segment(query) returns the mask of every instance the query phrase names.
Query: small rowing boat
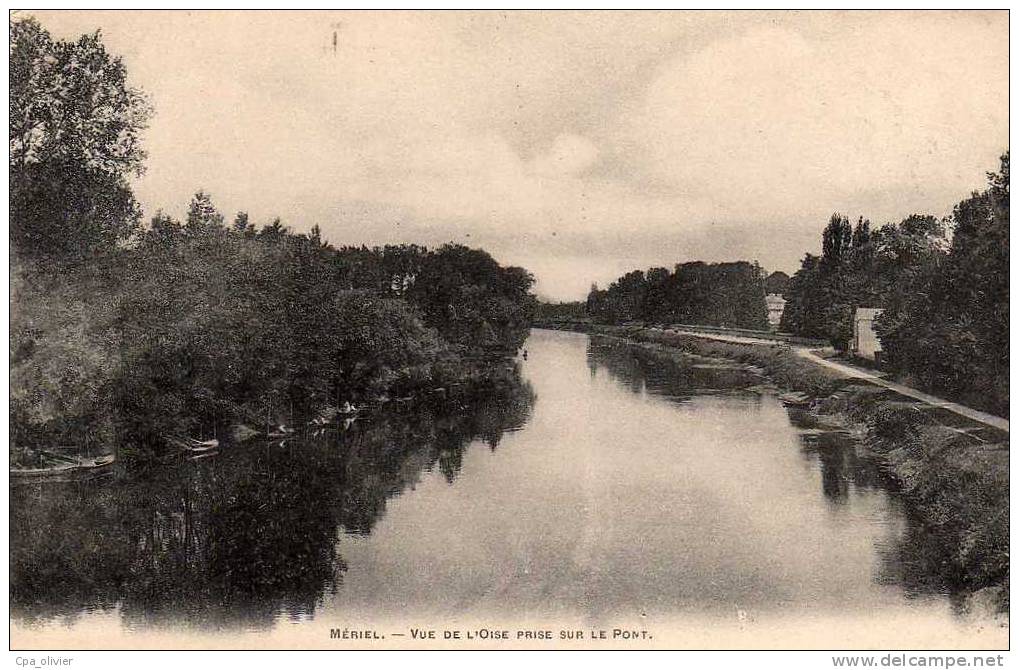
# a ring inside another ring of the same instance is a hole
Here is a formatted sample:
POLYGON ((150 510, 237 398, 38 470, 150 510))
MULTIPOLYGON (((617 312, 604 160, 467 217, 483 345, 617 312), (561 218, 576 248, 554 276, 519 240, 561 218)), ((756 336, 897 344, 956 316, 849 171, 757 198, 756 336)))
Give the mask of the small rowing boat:
POLYGON ((802 393, 796 392, 787 392, 779 395, 779 398, 783 405, 790 407, 795 407, 799 408, 812 406, 812 398, 802 393))
POLYGON ((207 453, 219 449, 220 443, 217 439, 200 440, 188 437, 165 437, 168 443, 186 453, 195 454, 207 453))
POLYGON ((294 434, 295 430, 283 424, 279 424, 275 429, 269 430, 266 434, 267 437, 272 438, 276 438, 285 437, 294 434))
POLYGON ((94 476, 111 472, 115 463, 115 457, 111 455, 106 455, 93 458, 84 458, 73 461, 65 460, 52 466, 37 468, 10 468, 10 476, 12 480, 27 481, 33 481, 94 476))

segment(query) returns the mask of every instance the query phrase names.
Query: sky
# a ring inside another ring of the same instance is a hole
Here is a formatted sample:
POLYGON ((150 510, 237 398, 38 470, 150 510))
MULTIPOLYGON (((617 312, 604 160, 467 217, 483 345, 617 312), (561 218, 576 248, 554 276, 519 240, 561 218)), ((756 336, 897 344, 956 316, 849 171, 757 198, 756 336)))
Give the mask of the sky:
POLYGON ((147 92, 155 112, 144 135, 147 171, 134 185, 147 217, 160 210, 182 217, 193 192, 205 189, 228 218, 243 209, 260 225, 278 216, 297 232, 317 224, 332 244, 461 243, 484 248, 504 264, 523 265, 535 275, 538 295, 558 301, 583 298, 593 282, 603 287, 625 271, 692 261, 756 260, 768 270, 795 271, 803 254, 819 252, 821 231, 833 211, 869 218, 876 226, 916 212, 942 216, 984 182, 1008 144, 1008 12, 80 12, 32 12, 55 37, 68 39, 101 28, 108 50, 123 57, 131 83, 147 92))

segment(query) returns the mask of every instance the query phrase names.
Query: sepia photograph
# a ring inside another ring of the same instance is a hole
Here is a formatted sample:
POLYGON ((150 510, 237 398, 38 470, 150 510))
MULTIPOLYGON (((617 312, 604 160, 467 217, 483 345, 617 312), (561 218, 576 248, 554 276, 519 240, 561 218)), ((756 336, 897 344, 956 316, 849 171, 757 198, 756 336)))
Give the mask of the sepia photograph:
POLYGON ((16 10, 9 11, 9 647, 22 665, 79 667, 57 652, 140 650, 837 650, 821 665, 939 665, 937 652, 974 652, 968 666, 998 666, 1009 647, 1009 10, 16 10), (921 657, 880 655, 879 650, 921 650, 921 657))

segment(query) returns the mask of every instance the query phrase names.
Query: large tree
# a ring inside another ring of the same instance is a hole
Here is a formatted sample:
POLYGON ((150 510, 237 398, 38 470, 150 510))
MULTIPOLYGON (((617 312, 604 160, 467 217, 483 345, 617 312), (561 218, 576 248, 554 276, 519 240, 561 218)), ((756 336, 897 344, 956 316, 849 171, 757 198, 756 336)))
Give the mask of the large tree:
POLYGON ((141 172, 144 156, 139 139, 151 111, 142 93, 129 85, 122 60, 107 53, 98 31, 73 41, 54 40, 32 17, 10 22, 10 206, 12 243, 17 252, 31 256, 81 257, 103 250, 130 236, 138 227, 140 213, 126 178, 141 172))
POLYGON ((849 223, 849 218, 836 213, 831 218, 822 235, 823 256, 819 257, 808 254, 790 282, 781 329, 801 335, 828 339, 839 349, 848 349, 852 336, 852 317, 857 307, 884 307, 889 301, 889 296, 918 273, 923 273, 943 255, 945 242, 943 222, 932 216, 913 214, 898 224, 888 224, 871 231, 870 222, 861 217, 854 229, 849 223))
MULTIPOLYGON (((901 280, 890 294, 888 307, 876 325, 890 364, 896 372, 909 377, 923 387, 1008 416, 1009 387, 1009 157, 1008 152, 1001 157, 1000 171, 989 174, 989 187, 956 205, 950 221, 955 228, 948 254, 934 254, 933 259, 916 265, 916 269, 901 280)), ((923 259, 931 254, 915 244, 902 245, 902 254, 923 259)), ((910 221, 910 230, 929 231, 932 221, 913 217, 910 221)))
POLYGON ((409 301, 421 310, 427 324, 436 329, 447 341, 464 348, 493 348, 516 349, 523 343, 530 325, 532 304, 529 292, 534 280, 525 269, 517 267, 502 267, 485 251, 456 244, 447 244, 421 258, 420 268, 406 294, 409 301))

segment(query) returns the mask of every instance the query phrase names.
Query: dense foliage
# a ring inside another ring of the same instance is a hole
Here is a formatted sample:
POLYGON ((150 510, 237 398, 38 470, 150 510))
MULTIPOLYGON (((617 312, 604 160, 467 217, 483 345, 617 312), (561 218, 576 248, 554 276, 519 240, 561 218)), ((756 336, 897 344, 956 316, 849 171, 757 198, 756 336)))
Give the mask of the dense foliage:
POLYGON ((765 289, 767 294, 773 294, 784 295, 788 290, 791 277, 784 272, 780 271, 776 271, 767 276, 765 283, 765 289))
POLYGON ((534 322, 546 325, 558 323, 569 323, 586 322, 590 320, 587 311, 587 307, 584 301, 550 303, 544 302, 538 303, 535 307, 534 322))
POLYGON ((1009 155, 1004 154, 999 172, 989 174, 989 188, 957 204, 950 221, 954 232, 950 247, 932 263, 921 264, 890 294, 885 311, 875 324, 891 368, 919 385, 1007 416, 1009 397, 1009 155))
POLYGON ((652 268, 645 273, 639 270, 628 273, 614 282, 605 290, 592 289, 587 299, 587 308, 590 315, 599 322, 616 324, 631 321, 692 324, 739 328, 762 329, 767 328, 767 309, 765 301, 765 275, 759 265, 740 261, 728 263, 709 264, 701 262, 680 263, 671 274, 666 268, 652 268))
POLYGON ((143 452, 158 448, 161 434, 209 434, 226 420, 275 423, 348 401, 357 404, 410 394, 425 387, 445 387, 473 373, 489 356, 517 350, 529 325, 529 274, 518 268, 502 268, 485 252, 451 244, 432 251, 419 247, 335 249, 312 234, 293 234, 275 222, 252 235, 223 225, 221 216, 206 207, 204 218, 194 215, 208 200, 202 193, 195 198, 187 225, 159 215, 134 248, 115 252, 57 276, 25 265, 16 274, 17 306, 13 325, 12 408, 17 443, 32 445, 60 442, 132 445, 143 452), (442 275, 458 278, 455 283, 423 284, 442 275), (413 258, 417 270, 391 260, 413 258))
POLYGON ((141 171, 144 154, 138 141, 150 112, 143 94, 128 85, 123 62, 107 53, 98 32, 83 36, 73 42, 55 40, 32 18, 10 23, 10 140, 9 167, 11 239, 13 249, 26 257, 85 257, 129 237, 138 227, 140 212, 126 178, 141 171))
POLYGON ((210 436, 235 421, 267 428, 349 402, 365 404, 465 382, 484 374, 493 357, 515 352, 522 343, 531 319, 533 277, 521 268, 500 266, 487 252, 452 244, 431 250, 416 245, 335 248, 323 241, 317 227, 305 234, 293 233, 277 219, 259 229, 241 211, 229 226, 207 193, 197 192, 183 222, 158 212, 144 229, 126 178, 143 164, 137 137, 148 113, 142 94, 128 86, 122 62, 106 54, 97 32, 72 43, 55 41, 32 19, 12 23, 11 181, 12 261, 11 387, 12 461, 31 463, 36 448, 70 444, 101 453, 118 444, 123 454, 151 455, 162 450, 167 435, 210 436))
POLYGON ((835 213, 823 233, 821 257, 807 254, 790 283, 781 329, 801 335, 828 338, 838 349, 847 350, 852 336, 852 315, 859 306, 885 309, 875 324, 886 364, 909 383, 1006 415, 1008 404, 1008 352, 1009 156, 1004 154, 999 171, 989 175, 990 187, 957 204, 951 217, 941 220, 932 216, 912 215, 897 224, 888 224, 873 231, 863 218, 853 228, 846 217, 835 213))

